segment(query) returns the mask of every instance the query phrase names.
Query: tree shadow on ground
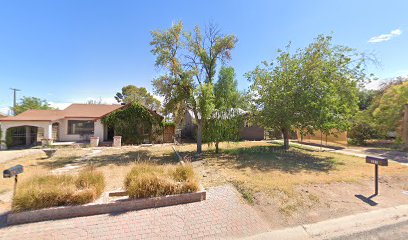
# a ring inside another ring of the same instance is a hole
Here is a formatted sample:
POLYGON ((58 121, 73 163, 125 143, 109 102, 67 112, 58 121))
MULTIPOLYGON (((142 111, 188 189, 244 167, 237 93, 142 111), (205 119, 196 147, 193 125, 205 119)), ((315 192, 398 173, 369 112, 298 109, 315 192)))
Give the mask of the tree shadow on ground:
POLYGON ((97 167, 104 166, 112 164, 114 165, 121 166, 140 161, 152 162, 160 164, 165 164, 169 163, 173 164, 178 162, 177 156, 172 152, 166 153, 159 156, 153 153, 146 150, 138 150, 132 151, 122 153, 96 156, 89 158, 88 163, 92 164, 92 165, 97 167))
MULTIPOLYGON (((175 153, 172 151, 164 154, 160 153, 160 155, 145 149, 139 149, 137 150, 111 154, 107 154, 92 156, 86 158, 78 156, 68 156, 54 157, 48 160, 39 162, 38 165, 44 166, 51 169, 61 168, 69 164, 83 164, 92 165, 97 167, 104 166, 112 164, 114 165, 121 166, 127 165, 135 162, 142 161, 153 162, 159 164, 174 164, 179 162, 179 160, 175 153)), ((179 152, 183 160, 189 159, 194 156, 194 152, 179 152)))
POLYGON ((78 163, 76 160, 81 157, 75 156, 66 156, 62 157, 54 157, 48 160, 42 161, 38 163, 38 165, 47 167, 48 168, 52 169, 64 167, 65 165, 70 164, 78 163))
POLYGON ((222 155, 219 157, 231 160, 220 164, 230 165, 233 160, 236 168, 246 168, 248 167, 262 171, 278 170, 290 173, 296 173, 301 171, 320 172, 328 172, 335 169, 339 165, 345 165, 342 163, 337 161, 331 157, 318 157, 311 154, 295 150, 285 150, 279 146, 255 146, 255 147, 232 149, 233 150, 224 150, 222 155))

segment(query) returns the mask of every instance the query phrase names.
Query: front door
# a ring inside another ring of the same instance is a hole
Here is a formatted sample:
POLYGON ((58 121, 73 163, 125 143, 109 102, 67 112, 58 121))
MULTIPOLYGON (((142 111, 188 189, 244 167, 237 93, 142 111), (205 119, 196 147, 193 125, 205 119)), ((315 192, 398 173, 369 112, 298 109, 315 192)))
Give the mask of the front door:
POLYGON ((107 141, 113 141, 114 133, 114 128, 110 127, 108 127, 107 132, 107 141))

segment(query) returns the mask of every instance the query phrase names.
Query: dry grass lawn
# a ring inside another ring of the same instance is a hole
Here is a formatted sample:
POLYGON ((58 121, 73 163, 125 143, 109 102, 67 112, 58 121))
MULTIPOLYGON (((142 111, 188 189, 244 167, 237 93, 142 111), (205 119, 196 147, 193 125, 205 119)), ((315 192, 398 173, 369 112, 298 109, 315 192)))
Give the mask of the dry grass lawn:
MULTIPOLYGON (((279 145, 265 142, 245 142, 238 144, 224 144, 220 147, 223 149, 222 154, 218 155, 209 155, 204 165, 205 174, 210 176, 202 179, 206 185, 217 185, 226 181, 234 183, 245 190, 256 192, 264 192, 273 195, 277 192, 283 192, 288 195, 293 194, 294 187, 298 185, 335 183, 333 182, 354 182, 371 177, 373 173, 373 166, 365 163, 365 159, 356 157, 328 152, 321 152, 305 148, 297 148, 293 147, 287 152, 283 151, 279 145), (218 176, 210 177, 215 174, 218 176)), ((381 168, 381 176, 407 174, 408 168, 396 163, 390 162, 388 167, 381 168)))
MULTIPOLYGON (((373 166, 365 163, 364 159, 360 158, 327 152, 320 152, 308 149, 293 148, 287 152, 283 151, 279 145, 262 141, 261 142, 220 143, 221 153, 215 154, 213 146, 203 145, 203 161, 193 161, 193 165, 201 183, 206 187, 229 183, 233 183, 250 202, 254 193, 262 192, 272 196, 283 194, 287 197, 293 196, 296 186, 317 183, 321 184, 341 182, 356 182, 371 177, 373 173, 373 166)), ((106 182, 106 190, 109 191, 124 188, 124 180, 135 162, 146 161, 162 164, 177 164, 177 159, 170 144, 147 147, 137 146, 128 146, 120 148, 101 148, 101 152, 90 158, 79 163, 75 160, 91 152, 91 148, 69 148, 59 149, 54 157, 45 159, 45 154, 24 157, 4 163, 0 163, 0 168, 4 169, 21 163, 26 170, 19 179, 24 180, 34 175, 48 173, 50 170, 63 167, 67 164, 79 164, 83 167, 91 165, 104 174, 106 182)), ((380 175, 385 176, 406 175, 408 171, 407 167, 390 162, 390 166, 381 168, 380 175)), ((0 178, 0 208, 9 207, 9 203, 1 201, 1 197, 10 193, 13 187, 13 179, 6 179, 0 178)), ((175 147, 184 158, 194 160, 195 144, 186 144, 175 147)))

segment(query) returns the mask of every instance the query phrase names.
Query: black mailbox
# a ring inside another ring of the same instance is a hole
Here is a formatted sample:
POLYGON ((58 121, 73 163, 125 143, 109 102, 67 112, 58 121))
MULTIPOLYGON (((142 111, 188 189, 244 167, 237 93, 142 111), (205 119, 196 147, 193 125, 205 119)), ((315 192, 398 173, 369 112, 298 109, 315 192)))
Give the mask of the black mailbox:
POLYGON ((10 168, 3 171, 3 178, 10 178, 17 175, 21 173, 23 173, 23 166, 21 165, 17 165, 15 166, 10 168))

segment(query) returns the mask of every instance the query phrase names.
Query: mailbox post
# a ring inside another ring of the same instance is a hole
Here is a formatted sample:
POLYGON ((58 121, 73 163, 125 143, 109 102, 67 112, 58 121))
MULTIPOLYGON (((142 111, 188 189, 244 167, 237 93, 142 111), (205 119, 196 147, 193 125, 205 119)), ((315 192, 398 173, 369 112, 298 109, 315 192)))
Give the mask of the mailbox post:
POLYGON ((388 166, 388 160, 384 158, 370 156, 366 156, 366 163, 373 164, 375 165, 375 180, 374 178, 375 184, 375 194, 373 195, 378 195, 378 166, 388 166))
POLYGON ((16 188, 18 180, 18 174, 24 173, 23 172, 23 166, 21 165, 17 165, 15 166, 10 168, 3 171, 3 178, 10 178, 14 176, 15 180, 13 196, 15 194, 16 190, 16 188))

